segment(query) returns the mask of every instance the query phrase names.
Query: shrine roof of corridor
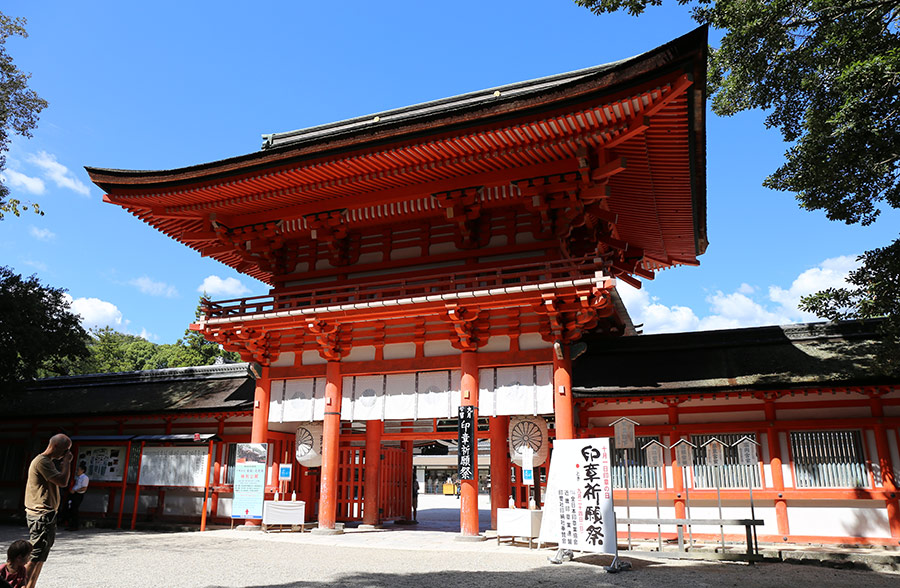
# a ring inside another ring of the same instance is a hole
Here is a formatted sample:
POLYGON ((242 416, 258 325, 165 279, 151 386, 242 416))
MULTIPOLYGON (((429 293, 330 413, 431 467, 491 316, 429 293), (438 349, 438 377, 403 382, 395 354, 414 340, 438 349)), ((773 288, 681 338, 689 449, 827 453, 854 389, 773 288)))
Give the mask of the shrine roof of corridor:
POLYGON ((573 391, 578 398, 601 397, 653 396, 710 392, 773 391, 890 387, 900 391, 900 373, 886 373, 880 369, 878 359, 881 337, 878 331, 880 320, 876 320, 801 324, 624 337, 613 340, 599 338, 587 340, 587 352, 576 360, 573 367, 573 391))
POLYGON ((75 415, 129 415, 166 413, 170 412, 184 414, 194 413, 252 411, 255 382, 251 363, 219 365, 69 376, 40 379, 27 384, 24 391, 11 394, 0 393, 4 418, 75 415))

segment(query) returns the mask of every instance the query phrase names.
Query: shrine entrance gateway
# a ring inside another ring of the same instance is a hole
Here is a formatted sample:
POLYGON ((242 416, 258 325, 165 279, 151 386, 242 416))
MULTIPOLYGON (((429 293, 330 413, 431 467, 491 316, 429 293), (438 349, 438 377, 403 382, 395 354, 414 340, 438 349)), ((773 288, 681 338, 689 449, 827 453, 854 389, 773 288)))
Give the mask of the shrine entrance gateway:
MULTIPOLYGON (((168 236, 272 287, 266 296, 203 303, 201 317, 191 328, 258 366, 251 442, 262 443, 294 435, 289 423, 320 421, 322 453, 318 486, 318 524, 321 532, 336 532, 335 521, 356 511, 360 494, 341 467, 359 466, 357 448, 388 446, 410 449, 422 421, 452 418, 460 406, 489 421, 487 434, 496 453, 504 444, 509 415, 553 414, 556 438, 574 438, 577 426, 571 388, 573 347, 585 333, 613 337, 635 334, 615 287, 619 280, 637 287, 661 269, 695 264, 706 248, 704 116, 707 34, 699 29, 648 53, 610 64, 496 88, 309 129, 266 135, 261 151, 212 163, 153 172, 87 168, 92 180, 106 192, 105 200, 120 206, 168 236), (541 371, 545 391, 537 408, 522 379, 505 400, 533 404, 508 411, 492 404, 507 371, 530 367, 541 371), (298 414, 278 414, 278 394, 288 411, 287 389, 311 395, 298 414), (406 430, 380 429, 382 422, 409 422, 406 430)), ((478 480, 462 480, 460 534, 478 536, 478 480)), ((492 469, 509 458, 491 459, 492 469)), ((364 501, 378 494, 363 490, 364 501)))
MULTIPOLYGON (((453 446, 458 440, 457 417, 462 401, 460 370, 430 370, 425 371, 375 375, 343 376, 342 383, 340 444, 335 499, 337 522, 360 521, 371 525, 412 519, 412 496, 415 446, 434 441, 453 446)), ((497 506, 505 507, 512 495, 520 506, 527 506, 529 498, 509 457, 509 419, 519 422, 522 412, 541 426, 528 423, 527 439, 537 447, 550 443, 547 417, 553 418, 552 364, 479 368, 479 416, 473 438, 483 448, 475 460, 475 472, 489 468, 493 521, 497 506), (490 445, 490 456, 483 450, 490 445)), ((296 436, 293 453, 308 464, 325 462, 319 439, 323 434, 326 405, 324 378, 273 379, 270 383, 268 421, 269 434, 283 433, 296 436)), ((445 464, 456 475, 456 455, 451 455, 445 464)), ((476 517, 479 477, 476 473, 471 481, 476 491, 476 517)), ((461 525, 469 513, 462 512, 461 525)))

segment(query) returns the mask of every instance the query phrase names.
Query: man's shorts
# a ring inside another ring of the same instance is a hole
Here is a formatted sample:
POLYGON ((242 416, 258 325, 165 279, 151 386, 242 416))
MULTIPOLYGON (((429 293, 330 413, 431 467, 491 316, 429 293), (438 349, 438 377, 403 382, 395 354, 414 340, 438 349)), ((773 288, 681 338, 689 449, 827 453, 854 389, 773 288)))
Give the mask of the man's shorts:
POLYGON ((30 534, 30 541, 33 547, 31 555, 31 561, 36 562, 45 562, 55 541, 57 522, 57 512, 34 515, 26 513, 26 519, 30 534))

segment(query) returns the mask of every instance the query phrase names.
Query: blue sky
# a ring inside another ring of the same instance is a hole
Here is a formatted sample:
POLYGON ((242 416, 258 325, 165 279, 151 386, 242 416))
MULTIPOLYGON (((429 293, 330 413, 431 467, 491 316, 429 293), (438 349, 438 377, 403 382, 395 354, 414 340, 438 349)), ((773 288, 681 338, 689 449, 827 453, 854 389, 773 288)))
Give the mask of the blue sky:
MULTIPOLYGON (((28 18, 29 39, 10 39, 6 46, 20 68, 33 74, 30 85, 49 103, 31 140, 15 138, 3 179, 16 197, 41 203, 45 217, 28 214, 0 221, 0 264, 68 290, 87 327, 106 325, 161 343, 175 342, 193 319, 198 297, 204 288, 214 299, 266 294, 267 287, 168 239, 115 206, 102 203, 102 192, 90 183, 82 166, 130 169, 170 169, 257 151, 263 133, 292 130, 514 82, 584 68, 641 53, 695 28, 685 9, 673 2, 635 19, 624 14, 596 16, 566 0, 420 2, 158 2, 151 3, 6 0, 3 13, 28 18)), ((792 195, 763 189, 760 182, 780 163, 785 147, 776 131, 765 131, 760 112, 728 118, 707 118, 709 248, 699 267, 665 270, 638 291, 621 288, 632 317, 647 333, 772 324, 814 320, 795 309, 799 296, 842 281, 859 253, 894 240, 900 214, 887 214, 871 228, 829 222, 821 212, 800 211, 792 195)))

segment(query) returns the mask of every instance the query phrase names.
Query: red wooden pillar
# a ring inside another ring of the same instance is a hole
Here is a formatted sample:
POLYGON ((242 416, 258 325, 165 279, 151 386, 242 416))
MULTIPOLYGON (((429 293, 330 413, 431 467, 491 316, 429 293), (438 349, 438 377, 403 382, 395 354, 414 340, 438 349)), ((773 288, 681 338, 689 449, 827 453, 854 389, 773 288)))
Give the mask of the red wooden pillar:
POLYGON ((374 526, 380 524, 381 520, 379 509, 381 504, 379 495, 381 475, 381 441, 384 425, 381 420, 368 420, 366 424, 365 488, 363 511, 363 524, 374 526))
POLYGON ((323 441, 318 528, 324 530, 334 530, 336 518, 340 431, 340 421, 342 390, 341 367, 339 361, 329 359, 326 370, 325 407, 323 429, 323 441))
POLYGON ((269 368, 266 366, 260 368, 261 376, 256 380, 255 387, 254 402, 250 443, 266 443, 268 436, 268 416, 270 401, 270 388, 271 384, 269 376, 269 368))
POLYGON ((574 406, 571 387, 572 379, 572 363, 570 357, 569 345, 558 342, 554 344, 554 357, 553 366, 555 429, 556 439, 575 439, 574 406))
POLYGON ((775 501, 776 519, 778 532, 785 540, 790 534, 786 501, 782 498, 785 487, 783 473, 781 450, 778 430, 774 426, 776 418, 774 400, 767 398, 764 407, 766 420, 768 424, 766 432, 773 488, 776 492, 777 497, 775 501))
MULTIPOLYGON (((460 515, 461 535, 474 537, 479 535, 478 499, 478 455, 476 438, 475 442, 476 446, 472 456, 472 467, 475 480, 460 480, 460 515)), ((461 355, 461 405, 466 406, 475 406, 475 413, 476 431, 472 434, 477 436, 478 400, 479 381, 478 376, 478 362, 476 351, 464 350, 461 355)))
MULTIPOLYGON (((686 518, 685 486, 684 473, 682 468, 682 464, 678 463, 674 449, 670 449, 673 479, 673 487, 675 494, 674 508, 676 518, 686 518)), ((669 423, 673 428, 673 432, 669 441, 670 446, 672 446, 681 439, 681 435, 674 431, 675 427, 679 424, 678 401, 668 403, 668 413, 669 423)))
POLYGON ((508 447, 509 416, 498 416, 490 419, 490 437, 491 459, 490 471, 491 487, 491 527, 496 530, 497 508, 506 508, 508 503, 510 480, 509 474, 510 470, 510 465, 508 447))
POLYGON ((894 473, 887 435, 883 420, 884 413, 881 395, 873 392, 870 396, 870 405, 872 416, 878 421, 874 428, 874 433, 883 490, 886 496, 886 507, 892 538, 900 538, 900 503, 898 503, 896 483, 894 479, 894 473))

